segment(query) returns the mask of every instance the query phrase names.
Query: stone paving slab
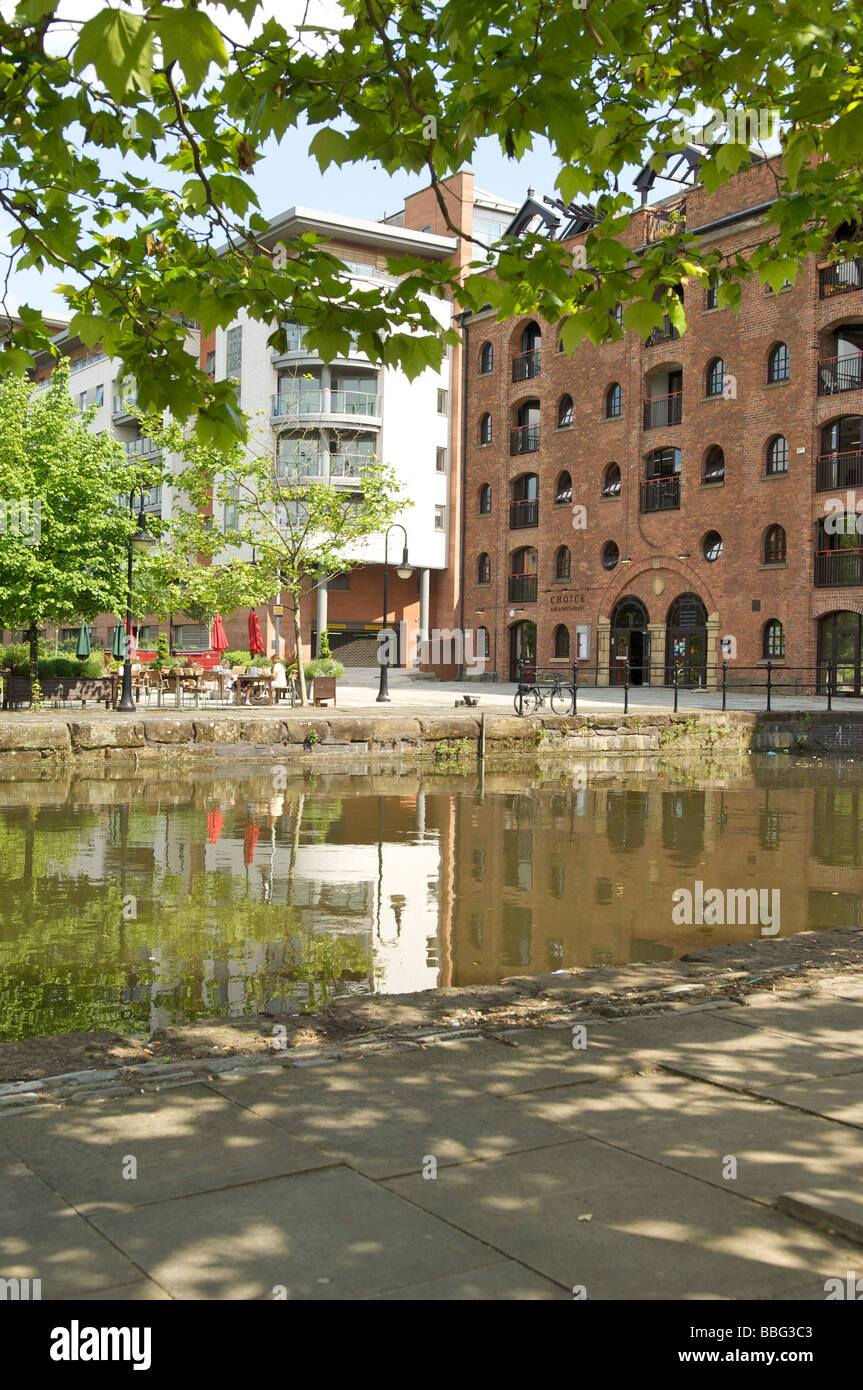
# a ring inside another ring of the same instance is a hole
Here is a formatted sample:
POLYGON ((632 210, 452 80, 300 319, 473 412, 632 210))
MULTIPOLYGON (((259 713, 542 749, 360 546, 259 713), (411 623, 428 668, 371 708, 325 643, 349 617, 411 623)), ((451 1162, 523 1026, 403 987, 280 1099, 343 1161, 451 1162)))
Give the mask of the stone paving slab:
POLYGON ((652 1075, 625 1079, 609 1085, 557 1088, 512 1099, 527 1113, 647 1158, 725 1190, 773 1204, 783 1191, 826 1179, 831 1182, 852 1180, 861 1163, 861 1137, 854 1129, 790 1109, 677 1076, 652 1075), (732 1170, 727 1160, 734 1159, 737 1167, 732 1170))
POLYGON ((841 1184, 821 1184, 804 1190, 780 1194, 777 1204, 778 1209, 813 1225, 845 1237, 863 1246, 863 1186, 852 1176, 841 1184))
MULTIPOLYGON (((613 1026, 588 1025, 589 1048, 574 1051, 571 1025, 560 1028, 527 1029, 505 1033, 506 1042, 478 1039, 430 1044, 423 1048, 388 1052, 373 1059, 338 1061, 292 1074, 304 1077, 307 1088, 338 1100, 390 1095, 406 1099, 424 1091, 456 1097, 464 1092, 501 1095, 582 1081, 604 1080, 639 1069, 639 1058, 613 1026)), ((235 1078, 221 1077, 213 1084, 226 1095, 235 1095, 235 1078)))
POLYGON ((507 1260, 466 1274, 455 1274, 419 1284, 415 1284, 373 1295, 373 1301, 476 1301, 499 1300, 538 1301, 571 1301, 571 1292, 536 1274, 515 1262, 507 1260))
POLYGON ((745 1006, 732 1008, 723 1014, 725 1020, 745 1027, 789 1034, 828 1049, 850 1050, 863 1059, 863 1004, 841 999, 826 999, 817 995, 795 998, 785 1003, 770 994, 749 996, 745 1006))
POLYGON ((742 1027, 729 1018, 731 1010, 723 1011, 625 1019, 612 1025, 620 1034, 620 1047, 637 1051, 643 1067, 665 1066, 677 1072, 724 1086, 760 1093, 766 1088, 792 1081, 863 1071, 863 1056, 819 1043, 811 1039, 762 1028, 742 1027))
POLYGON ((210 1189, 218 1189, 326 1165, 333 1161, 248 1110, 241 1109, 203 1085, 191 1086, 104 1102, 91 1101, 73 1110, 47 1110, 24 1116, 10 1116, 3 1124, 2 1142, 66 1200, 85 1211, 91 1204, 112 1203, 134 1206, 210 1189), (127 1156, 137 1160, 137 1178, 129 1179, 122 1176, 127 1156))
POLYGON ((857 1072, 852 1074, 836 1076, 766 1088, 762 1093, 767 1098, 848 1125, 863 1127, 863 1073, 857 1072))
POLYGON ((174 1298, 272 1300, 275 1288, 283 1288, 290 1300, 355 1300, 444 1277, 474 1272, 501 1261, 499 1252, 345 1167, 336 1167, 231 1189, 230 1194, 213 1192, 152 1204, 143 1208, 98 1212, 92 1219, 110 1239, 121 1245, 144 1271, 174 1298))
POLYGON ((135 1283, 112 1288, 95 1293, 75 1295, 75 1301, 170 1301, 170 1295, 151 1280, 142 1280, 135 1283))
POLYGON ((101 1297, 106 1289, 140 1279, 140 1270, 37 1176, 0 1145, 0 1274, 3 1278, 40 1279, 42 1300, 70 1298, 88 1294, 101 1297))
MULTIPOLYGON (((358 1172, 377 1178, 420 1171, 429 1156, 440 1167, 568 1141, 572 1136, 561 1127, 507 1106, 501 1099, 470 1090, 457 1083, 452 1088, 439 1076, 433 1086, 380 1088, 375 1062, 366 1065, 366 1074, 371 1076, 367 1094, 363 1094, 361 1081, 349 1091, 324 1087, 318 1095, 308 1085, 297 1092, 288 1073, 282 1078, 259 1076, 211 1083, 270 1124, 286 1131, 292 1140, 309 1143, 330 1161, 343 1160, 358 1172)), ((422 1059, 413 1058, 414 1073, 422 1059)))
POLYGON ((413 1176, 389 1180, 386 1187, 566 1287, 585 1286, 588 1299, 824 1299, 824 1279, 845 1273, 859 1253, 853 1246, 747 1200, 589 1138, 569 1144, 445 1170, 435 1183, 413 1176))

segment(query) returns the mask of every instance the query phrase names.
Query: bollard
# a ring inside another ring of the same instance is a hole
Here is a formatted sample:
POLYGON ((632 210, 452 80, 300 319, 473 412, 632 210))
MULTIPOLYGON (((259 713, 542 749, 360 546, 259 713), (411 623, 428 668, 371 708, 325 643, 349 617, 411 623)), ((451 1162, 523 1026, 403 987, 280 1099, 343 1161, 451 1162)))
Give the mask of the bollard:
POLYGON ((828 712, 832 711, 833 677, 833 664, 829 660, 826 664, 827 684, 827 708, 828 712))
POLYGON ((767 664, 766 701, 766 711, 771 712, 772 676, 772 661, 768 659, 767 664))
POLYGON ((678 713, 678 696, 679 674, 679 669, 677 663, 673 662, 673 679, 674 695, 673 712, 678 713))
POLYGON ((577 661, 573 663, 573 679, 572 683, 573 693, 573 698, 572 711, 573 717, 577 712, 578 678, 578 666, 577 661))

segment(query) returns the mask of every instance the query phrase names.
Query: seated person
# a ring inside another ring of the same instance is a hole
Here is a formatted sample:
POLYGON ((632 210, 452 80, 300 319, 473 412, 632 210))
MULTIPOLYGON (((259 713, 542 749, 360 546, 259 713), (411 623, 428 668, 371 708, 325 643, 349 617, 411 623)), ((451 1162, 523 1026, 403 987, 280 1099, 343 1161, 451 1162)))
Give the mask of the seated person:
POLYGON ((273 680, 272 685, 273 690, 287 689, 287 678, 284 664, 281 659, 277 657, 274 661, 272 669, 273 680))

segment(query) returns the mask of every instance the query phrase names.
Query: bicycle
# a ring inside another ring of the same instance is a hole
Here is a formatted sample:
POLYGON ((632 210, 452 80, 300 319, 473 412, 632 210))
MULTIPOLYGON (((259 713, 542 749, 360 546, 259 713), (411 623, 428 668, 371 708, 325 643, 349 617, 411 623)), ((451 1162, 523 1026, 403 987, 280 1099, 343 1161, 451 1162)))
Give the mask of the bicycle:
POLYGON ((521 684, 514 698, 515 713, 520 717, 533 714, 546 705, 546 698, 553 713, 557 715, 573 714, 575 707, 575 688, 571 685, 563 683, 559 672, 543 685, 534 673, 533 682, 521 684))

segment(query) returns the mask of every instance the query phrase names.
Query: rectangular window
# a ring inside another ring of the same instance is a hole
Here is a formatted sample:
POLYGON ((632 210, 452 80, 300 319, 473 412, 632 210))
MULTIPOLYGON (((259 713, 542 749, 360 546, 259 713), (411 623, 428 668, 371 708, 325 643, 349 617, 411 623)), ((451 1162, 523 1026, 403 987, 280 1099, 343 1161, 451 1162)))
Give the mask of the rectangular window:
POLYGON ((439 505, 435 507, 434 529, 438 532, 444 532, 446 528, 446 506, 439 505))
POLYGON ((208 624, 187 624, 174 628, 174 644, 176 649, 188 651, 207 651, 210 646, 210 632, 208 624))
POLYGON ((215 363, 216 355, 215 350, 210 350, 207 355, 205 370, 206 373, 212 380, 215 376, 215 363))
POLYGON ((328 581, 326 586, 329 591, 347 591, 350 587, 350 574, 346 571, 344 573, 332 576, 328 581))
POLYGON ((158 625, 141 625, 138 630, 138 636, 137 640, 139 650, 152 651, 157 650, 157 643, 159 630, 158 625))
POLYGON ((437 394, 437 414, 446 415, 448 410, 448 392, 444 389, 438 389, 437 394))
POLYGON ((436 471, 440 473, 446 473, 447 469, 447 449, 439 446, 436 450, 436 471))
POLYGON ((95 406, 100 407, 104 404, 104 384, 100 384, 93 388, 92 395, 92 402, 95 406))

